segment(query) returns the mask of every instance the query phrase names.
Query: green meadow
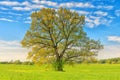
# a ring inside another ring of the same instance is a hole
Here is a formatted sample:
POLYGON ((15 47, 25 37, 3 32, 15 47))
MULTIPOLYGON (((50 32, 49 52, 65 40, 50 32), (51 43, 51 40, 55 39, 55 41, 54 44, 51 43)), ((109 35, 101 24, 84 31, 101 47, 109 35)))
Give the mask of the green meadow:
POLYGON ((64 68, 65 71, 63 72, 54 71, 51 66, 46 65, 44 66, 28 65, 23 65, 7 64, 0 64, 0 80, 120 80, 120 64, 77 64, 72 66, 68 65, 65 65, 64 68))

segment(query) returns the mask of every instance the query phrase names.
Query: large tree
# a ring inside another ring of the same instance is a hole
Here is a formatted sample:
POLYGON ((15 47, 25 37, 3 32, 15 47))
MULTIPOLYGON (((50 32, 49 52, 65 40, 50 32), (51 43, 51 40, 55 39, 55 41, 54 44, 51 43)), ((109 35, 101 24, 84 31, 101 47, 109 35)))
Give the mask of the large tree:
MULTIPOLYGON (((70 49, 74 46, 82 46, 80 45, 82 41, 81 40, 85 38, 88 39, 86 38, 86 34, 83 30, 83 28, 85 21, 85 16, 81 15, 80 15, 76 12, 74 12, 64 8, 61 8, 57 10, 48 8, 44 8, 39 11, 35 12, 32 13, 31 17, 32 21, 30 29, 27 32, 22 42, 23 47, 27 47, 31 49, 31 50, 29 53, 29 58, 34 58, 32 59, 36 62, 42 61, 43 59, 44 63, 45 63, 49 61, 49 59, 51 59, 55 61, 56 65, 56 70, 61 71, 63 71, 63 61, 68 58, 71 58, 69 57, 65 57, 70 54, 68 52, 74 49, 70 49)), ((85 43, 84 40, 83 42, 85 43)))

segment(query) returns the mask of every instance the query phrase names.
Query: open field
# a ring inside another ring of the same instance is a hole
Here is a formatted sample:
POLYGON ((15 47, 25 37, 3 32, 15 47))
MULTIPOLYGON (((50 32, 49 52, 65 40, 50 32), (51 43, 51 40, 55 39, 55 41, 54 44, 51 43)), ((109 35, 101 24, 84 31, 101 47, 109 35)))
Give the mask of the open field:
MULTIPOLYGON (((5 64, 0 64, 0 80, 120 80, 120 64, 83 64, 71 66, 66 65, 64 69, 65 69, 65 72, 58 72, 51 69, 53 68, 47 69, 47 67, 46 66, 42 67, 44 66, 41 67, 33 65, 21 65, 5 64)), ((49 65, 48 67, 50 67, 49 65)))

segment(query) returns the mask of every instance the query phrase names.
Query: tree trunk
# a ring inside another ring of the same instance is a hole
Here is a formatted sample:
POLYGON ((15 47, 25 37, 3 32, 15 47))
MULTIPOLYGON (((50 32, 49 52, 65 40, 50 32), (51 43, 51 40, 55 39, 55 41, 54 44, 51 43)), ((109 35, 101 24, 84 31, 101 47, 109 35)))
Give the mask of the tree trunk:
POLYGON ((63 62, 62 58, 63 60, 62 56, 59 55, 57 47, 56 46, 55 51, 56 57, 55 66, 54 66, 56 71, 63 71, 63 62))
POLYGON ((59 57, 61 56, 57 57, 56 64, 57 62, 56 69, 58 71, 63 71, 63 61, 61 57, 59 57))

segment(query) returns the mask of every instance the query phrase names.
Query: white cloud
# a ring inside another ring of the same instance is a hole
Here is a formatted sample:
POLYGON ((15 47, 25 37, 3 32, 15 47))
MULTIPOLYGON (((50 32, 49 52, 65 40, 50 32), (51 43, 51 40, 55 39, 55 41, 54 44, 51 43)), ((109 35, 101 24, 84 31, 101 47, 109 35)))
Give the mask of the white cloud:
POLYGON ((85 20, 88 27, 92 28, 101 24, 102 24, 104 23, 101 23, 100 18, 100 17, 91 16, 87 16, 85 20))
POLYGON ((27 1, 25 1, 21 3, 22 2, 12 1, 0 1, 0 5, 8 6, 12 6, 13 11, 14 10, 25 11, 33 10, 30 8, 31 4, 31 3, 27 1))
POLYGON ((90 14, 90 12, 84 11, 78 11, 78 10, 76 11, 80 14, 84 14, 85 15, 90 14))
POLYGON ((112 19, 101 18, 101 24, 108 26, 109 26, 112 21, 112 19))
POLYGON ((31 4, 27 1, 21 3, 16 1, 15 1, 0 1, 0 5, 9 6, 29 6, 31 4))
POLYGON ((104 8, 109 10, 113 9, 114 6, 104 6, 104 8))
POLYGON ((15 21, 10 19, 4 18, 0 18, 1 22, 2 21, 14 22, 15 21))
POLYGON ((105 9, 109 10, 113 9, 114 6, 102 6, 100 5, 95 7, 98 9, 105 9))
POLYGON ((97 17, 94 21, 94 22, 96 25, 97 26, 101 24, 99 17, 98 19, 97 17))
POLYGON ((115 12, 116 16, 120 17, 120 10, 116 10, 115 12))
POLYGON ((93 19, 93 23, 97 26, 101 24, 102 24, 101 21, 100 17, 101 19, 101 17, 90 16, 91 19, 93 19))
POLYGON ((2 14, 8 14, 13 15, 22 16, 22 14, 10 12, 5 13, 7 12, 0 12, 2 14))
POLYGON ((119 42, 120 44, 120 36, 108 36, 108 40, 110 41, 119 42))
POLYGON ((13 1, 0 1, 0 5, 12 6, 16 6, 19 5, 19 2, 13 1))
POLYGON ((50 6, 54 6, 54 7, 58 5, 56 2, 49 1, 43 0, 33 0, 34 3, 38 4, 42 4, 50 6))
POLYGON ((76 2, 68 2, 66 3, 62 3, 58 6, 61 7, 66 7, 70 8, 74 7, 87 8, 94 8, 94 6, 92 4, 88 3, 76 2))
POLYGON ((81 15, 86 15, 90 14, 90 12, 81 10, 77 10, 71 9, 72 12, 74 12, 74 11, 79 13, 81 15))
POLYGON ((94 14, 96 14, 100 16, 107 16, 109 14, 107 12, 99 11, 95 11, 94 14))
POLYGON ((20 46, 20 42, 16 41, 8 41, 0 40, 0 47, 3 46, 1 47, 12 46, 16 46, 14 47, 19 46, 20 46))
POLYGON ((0 61, 9 61, 14 60, 12 61, 18 60, 23 61, 27 61, 29 59, 26 59, 27 55, 26 51, 21 50, 24 52, 18 53, 14 51, 22 51, 18 49, 8 50, 8 49, 6 50, 10 52, 8 53, 7 51, 7 53, 3 51, 0 50, 0 52, 3 52, 1 53, 0 54, 0 61))
POLYGON ((23 2, 21 2, 23 3, 19 5, 29 6, 32 5, 27 1, 23 2))
POLYGON ((79 7, 85 7, 89 8, 93 8, 96 7, 89 3, 76 3, 76 5, 74 6, 79 7))
POLYGON ((120 46, 115 45, 111 45, 109 46, 104 46, 104 49, 99 52, 97 57, 98 59, 102 59, 111 58, 120 57, 120 46))
POLYGON ((87 15, 89 16, 86 16, 85 21, 86 21, 86 25, 91 28, 98 27, 96 26, 103 25, 107 25, 108 26, 112 21, 110 18, 109 20, 105 18, 100 16, 100 17, 95 16, 91 15, 87 15))
POLYGON ((29 11, 33 9, 29 7, 14 7, 11 9, 21 11, 29 11))
POLYGON ((90 22, 86 23, 86 25, 90 28, 94 28, 95 26, 95 24, 93 23, 88 23, 90 22))
POLYGON ((21 45, 19 41, 8 41, 0 40, 0 61, 5 61, 16 60, 20 59, 21 60, 26 60, 27 55, 28 51, 27 49, 21 47, 21 45))
POLYGON ((95 20, 88 18, 90 17, 86 17, 85 19, 86 23, 89 28, 93 28, 95 26, 94 21, 95 20))
POLYGON ((41 5, 31 5, 30 8, 32 9, 36 9, 47 8, 45 6, 41 5))
POLYGON ((46 7, 42 5, 31 5, 31 6, 19 7, 15 7, 11 8, 14 10, 21 11, 30 11, 35 9, 39 9, 44 8, 46 7))
MULTIPOLYGON (((12 1, 0 1, 0 5, 8 6, 12 6, 13 11, 14 10, 27 11, 34 9, 38 9, 46 7, 43 5, 37 4, 33 4, 27 1, 22 2, 12 1)), ((49 1, 39 1, 39 3, 53 6, 57 6, 55 5, 56 3, 49 1)), ((2 7, 1 9, 3 9, 2 7)), ((4 7, 4 9, 5 9, 5 8, 4 7)))
POLYGON ((58 6, 62 7, 66 7, 70 8, 75 6, 74 3, 62 3, 58 6))
POLYGON ((39 3, 39 0, 32 0, 32 2, 37 3, 39 3))

